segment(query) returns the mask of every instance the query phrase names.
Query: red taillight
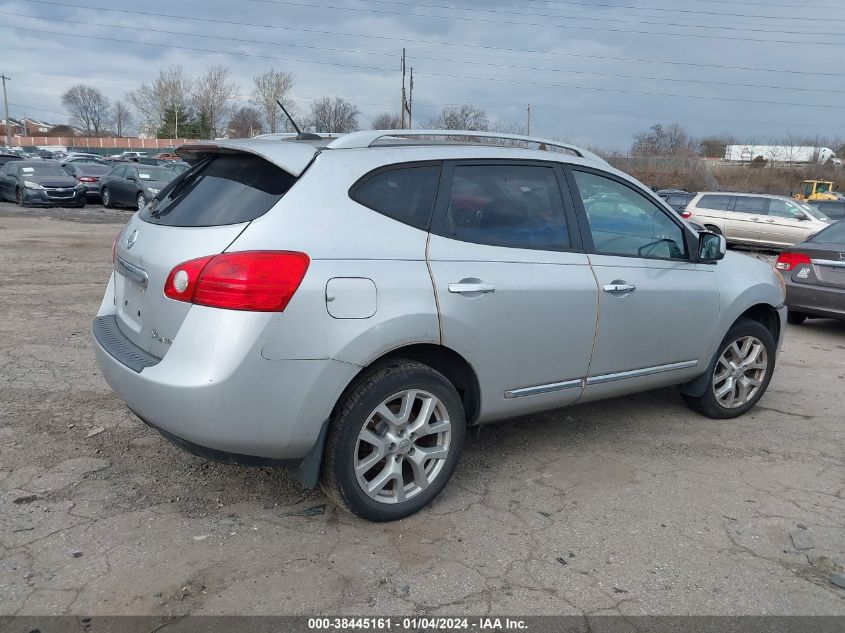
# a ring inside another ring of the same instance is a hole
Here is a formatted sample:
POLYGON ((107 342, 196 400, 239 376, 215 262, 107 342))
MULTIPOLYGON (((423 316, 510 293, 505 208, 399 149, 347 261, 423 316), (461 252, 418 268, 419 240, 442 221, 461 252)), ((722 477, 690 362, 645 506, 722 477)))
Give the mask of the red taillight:
POLYGON ((77 180, 81 182, 86 182, 91 183, 96 182, 99 180, 97 178, 84 176, 79 176, 81 177, 77 177, 77 180))
POLYGON ((684 211, 681 213, 681 217, 685 219, 687 219, 691 217, 692 215, 692 213, 688 211, 684 211))
POLYGON ((280 251, 247 251, 243 252, 228 253, 191 260, 175 267, 168 276, 164 291, 166 296, 172 299, 217 308, 252 311, 283 311, 298 288, 310 264, 310 258, 305 253, 280 251))
POLYGON ((777 270, 784 271, 791 271, 796 267, 803 264, 811 265, 811 259, 807 254, 800 253, 784 252, 786 253, 781 253, 776 262, 775 267, 777 270))

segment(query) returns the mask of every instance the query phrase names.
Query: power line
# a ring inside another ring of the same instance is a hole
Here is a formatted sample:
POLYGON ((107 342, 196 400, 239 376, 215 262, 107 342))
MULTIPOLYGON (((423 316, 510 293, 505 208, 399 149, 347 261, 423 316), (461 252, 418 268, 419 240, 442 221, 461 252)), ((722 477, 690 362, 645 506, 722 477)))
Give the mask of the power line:
MULTIPOLYGON (((118 13, 194 21, 232 26, 241 26, 336 36, 394 41, 409 43, 423 44, 508 52, 562 56, 583 59, 590 59, 636 63, 649 63, 702 68, 702 67, 729 70, 735 70, 838 78, 845 77, 845 74, 826 72, 767 68, 692 62, 681 62, 670 60, 661 60, 592 55, 485 45, 460 43, 423 39, 371 34, 349 33, 309 28, 227 21, 209 18, 107 8, 100 10, 118 13)), ((75 5, 59 5, 61 6, 88 9, 99 9, 92 7, 75 5)), ((42 0, 29 0, 37 2, 42 0)))
MULTIPOLYGON (((828 109, 843 109, 838 105, 814 104, 776 101, 707 95, 697 95, 629 90, 617 88, 589 87, 573 84, 559 84, 504 78, 429 72, 420 72, 421 75, 467 80, 512 83, 542 87, 563 88, 570 88, 582 91, 594 91, 636 95, 713 100, 727 102, 732 102, 828 109)), ((252 57, 275 60, 317 64, 322 64, 359 69, 393 72, 392 69, 345 64, 334 62, 322 62, 248 53, 190 47, 179 45, 129 41, 124 39, 90 35, 78 35, 74 33, 65 33, 28 28, 0 25, 0 29, 16 29, 77 38, 96 39, 156 47, 220 54, 236 57, 252 57)))
MULTIPOLYGON (((786 86, 729 82, 694 79, 671 78, 578 70, 507 64, 469 60, 448 59, 415 55, 418 60, 442 62, 450 64, 462 64, 479 65, 520 70, 527 70, 612 78, 680 83, 761 89, 786 90, 794 91, 845 94, 845 90, 826 88, 803 88, 795 86, 786 86)), ((243 43, 260 44, 275 46, 287 46, 336 52, 385 56, 395 54, 391 51, 377 52, 296 44, 288 44, 264 40, 257 40, 205 34, 200 34, 145 27, 137 27, 57 18, 37 17, 38 20, 84 25, 89 27, 94 26, 160 33, 170 35, 198 37, 243 43)), ((29 18, 33 16, 0 10, 0 15, 29 18)))
MULTIPOLYGON (((805 15, 784 15, 778 16, 707 11, 692 9, 680 9, 665 7, 648 7, 637 5, 630 5, 586 2, 580 2, 568 0, 522 0, 526 2, 541 2, 545 5, 556 5, 582 7, 593 9, 609 8, 615 10, 621 9, 641 11, 664 12, 678 13, 692 15, 701 15, 731 17, 739 17, 759 19, 788 20, 815 21, 824 22, 843 21, 845 18, 835 18, 809 17, 805 15)), ((794 5, 756 5, 752 6, 778 6, 794 8, 794 5)), ((440 5, 434 5, 449 9, 465 9, 462 7, 451 7, 440 5)), ((388 2, 388 0, 367 0, 371 2, 388 2)), ((272 0, 248 0, 259 2, 272 2, 272 0)), ((835 7, 818 7, 824 9, 832 9, 835 7)), ((742 3, 730 2, 727 4, 744 4, 742 3)), ((476 5, 485 3, 471 2, 476 5)), ((563 14, 558 17, 568 17, 563 14)))
MULTIPOLYGON (((706 39, 717 39, 748 42, 824 46, 845 46, 845 41, 832 42, 828 41, 768 39, 720 35, 707 35, 699 33, 681 33, 657 31, 643 31, 624 28, 611 28, 512 21, 504 20, 502 21, 478 17, 448 16, 387 10, 298 3, 287 0, 274 0, 273 4, 310 8, 374 14, 395 15, 404 17, 429 18, 445 20, 457 20, 476 23, 481 22, 506 26, 522 26, 568 30, 637 34, 641 35, 679 37, 706 39)), ((30 2, 54 6, 100 11, 130 12, 123 10, 61 3, 48 0, 26 0, 30 2)), ((254 25, 203 18, 204 20, 249 26, 254 25)), ((828 33, 824 35, 845 37, 845 33, 828 33)), ((809 33, 798 33, 805 35, 809 33)))

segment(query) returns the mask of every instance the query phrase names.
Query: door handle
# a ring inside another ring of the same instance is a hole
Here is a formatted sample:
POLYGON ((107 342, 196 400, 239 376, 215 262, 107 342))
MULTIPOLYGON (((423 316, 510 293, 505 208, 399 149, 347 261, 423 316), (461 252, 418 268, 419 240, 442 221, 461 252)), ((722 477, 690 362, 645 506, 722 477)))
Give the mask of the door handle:
POLYGON ((636 290, 636 286, 622 282, 616 282, 604 285, 603 288, 604 292, 612 294, 626 294, 632 292, 636 290))
POLYGON ((768 223, 774 223, 777 221, 774 219, 768 219, 764 221, 768 223))
POLYGON ((495 291, 495 286, 491 284, 481 283, 469 283, 463 282, 461 283, 452 283, 448 285, 448 292, 453 293, 461 294, 468 293, 490 293, 495 291))
POLYGON ((753 217, 749 219, 754 222, 759 222, 760 220, 761 219, 757 217, 753 217))

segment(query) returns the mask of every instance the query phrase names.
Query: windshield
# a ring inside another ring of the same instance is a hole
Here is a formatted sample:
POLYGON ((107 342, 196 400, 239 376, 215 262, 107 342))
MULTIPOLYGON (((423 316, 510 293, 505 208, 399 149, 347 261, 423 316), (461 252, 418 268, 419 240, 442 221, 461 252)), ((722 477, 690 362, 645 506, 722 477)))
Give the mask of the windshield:
POLYGON ((59 165, 28 165, 20 167, 20 172, 22 176, 27 176, 66 177, 69 175, 59 165))
POLYGON ((143 181, 171 181, 176 175, 173 171, 159 167, 138 167, 138 176, 143 181))
POLYGON ((830 221, 830 218, 822 212, 817 208, 811 205, 804 203, 796 203, 804 212, 812 218, 824 221, 830 221))

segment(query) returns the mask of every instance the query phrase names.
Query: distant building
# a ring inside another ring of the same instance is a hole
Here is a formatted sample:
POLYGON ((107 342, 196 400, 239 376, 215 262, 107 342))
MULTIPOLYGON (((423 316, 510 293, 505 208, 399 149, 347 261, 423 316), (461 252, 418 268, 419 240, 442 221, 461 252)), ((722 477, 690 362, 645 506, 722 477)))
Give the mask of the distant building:
POLYGON ((21 121, 19 121, 10 117, 7 125, 6 119, 0 119, 0 136, 5 137, 7 133, 7 128, 10 136, 24 136, 24 127, 21 121))

